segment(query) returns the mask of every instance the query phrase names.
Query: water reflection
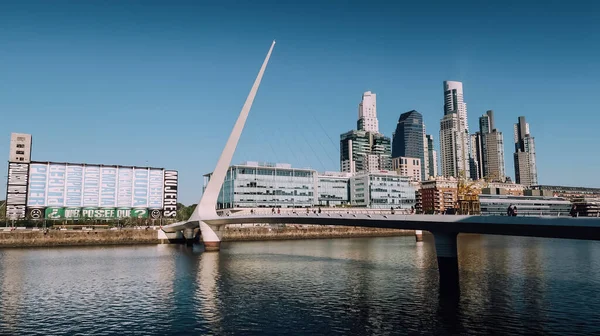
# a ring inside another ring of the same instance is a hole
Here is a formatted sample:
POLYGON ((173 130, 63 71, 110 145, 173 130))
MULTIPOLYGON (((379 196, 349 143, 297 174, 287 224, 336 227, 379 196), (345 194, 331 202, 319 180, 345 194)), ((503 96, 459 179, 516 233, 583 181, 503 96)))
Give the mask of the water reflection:
POLYGON ((423 243, 416 243, 412 237, 235 243, 223 244, 221 253, 203 253, 201 248, 170 245, 123 247, 0 250, 0 334, 43 334, 60 335, 83 334, 118 335, 125 332, 143 335, 211 334, 249 335, 256 334, 417 334, 443 335, 448 334, 553 334, 586 335, 598 333, 600 324, 598 294, 600 290, 600 244, 595 242, 467 235, 459 235, 459 259, 461 283, 461 297, 453 300, 438 296, 437 264, 432 237, 425 234, 423 243))

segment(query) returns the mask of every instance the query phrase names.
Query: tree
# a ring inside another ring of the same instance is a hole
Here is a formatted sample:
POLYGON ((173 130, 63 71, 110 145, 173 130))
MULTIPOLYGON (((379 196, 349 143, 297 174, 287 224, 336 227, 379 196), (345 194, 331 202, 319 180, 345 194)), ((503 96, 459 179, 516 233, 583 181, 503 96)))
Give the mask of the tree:
POLYGON ((189 219, 196 207, 196 204, 190 205, 191 206, 186 206, 178 202, 177 207, 177 217, 176 217, 178 221, 183 221, 189 219))

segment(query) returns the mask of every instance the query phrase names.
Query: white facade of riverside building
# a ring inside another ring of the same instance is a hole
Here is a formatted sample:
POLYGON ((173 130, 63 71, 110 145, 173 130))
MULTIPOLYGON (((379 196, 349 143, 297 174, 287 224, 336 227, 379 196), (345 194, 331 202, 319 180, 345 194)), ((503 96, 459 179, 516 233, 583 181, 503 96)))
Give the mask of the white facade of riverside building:
POLYGON ((406 176, 399 176, 396 172, 386 171, 382 171, 378 173, 360 173, 350 178, 350 195, 351 205, 357 207, 380 208, 384 209, 397 208, 409 209, 415 206, 416 202, 415 188, 410 182, 410 177, 406 176))
MULTIPOLYGON (((409 208, 415 204, 415 188, 410 185, 409 178, 400 176, 393 172, 384 171, 376 173, 360 173, 355 175, 345 172, 331 172, 319 173, 315 170, 308 168, 293 168, 290 164, 274 163, 246 162, 242 164, 230 166, 226 176, 217 201, 217 209, 244 208, 294 208, 351 206, 358 207, 383 208, 409 208)), ((206 186, 212 174, 206 174, 204 184, 206 186)))

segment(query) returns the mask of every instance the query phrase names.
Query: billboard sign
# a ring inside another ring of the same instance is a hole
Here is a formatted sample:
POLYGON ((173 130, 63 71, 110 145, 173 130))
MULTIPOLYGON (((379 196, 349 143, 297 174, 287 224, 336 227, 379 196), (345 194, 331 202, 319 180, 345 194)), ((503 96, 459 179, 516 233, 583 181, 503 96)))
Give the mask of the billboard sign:
POLYGON ((29 167, 29 163, 18 163, 10 162, 8 168, 7 194, 6 195, 6 218, 12 220, 24 219, 26 215, 27 195, 28 187, 29 167))
POLYGON ((133 207, 148 207, 148 198, 149 190, 148 192, 149 182, 149 170, 145 168, 134 168, 133 193, 133 207))
POLYGON ((150 169, 149 174, 148 203, 149 201, 148 207, 152 209, 161 209, 163 206, 163 197, 164 175, 164 170, 160 169, 150 169))
POLYGON ((9 163, 9 173, 7 187, 7 219, 66 219, 89 218, 101 219, 118 218, 145 218, 158 219, 162 217, 172 218, 176 217, 177 203, 177 188, 178 180, 177 171, 168 171, 158 168, 147 168, 44 162, 34 162, 30 163, 9 163))
POLYGON ((29 207, 44 207, 47 205, 46 200, 47 183, 48 175, 48 164, 40 164, 35 163, 31 164, 30 163, 29 176, 28 200, 27 205, 29 207))
POLYGON ((66 170, 66 164, 58 164, 50 163, 48 169, 47 181, 46 206, 63 206, 65 201, 65 192, 66 170))
POLYGON ((117 203, 117 207, 130 207, 132 202, 133 196, 133 168, 118 167, 118 180, 117 203))
POLYGON ((82 205, 83 189, 83 174, 84 170, 83 166, 79 165, 66 165, 66 186, 65 190, 66 194, 65 199, 65 205, 68 207, 76 207, 82 205))
POLYGON ((164 184, 163 217, 168 218, 172 218, 176 217, 177 209, 178 178, 178 174, 177 171, 166 170, 164 173, 164 184))
POLYGON ((99 205, 100 197, 100 166, 84 166, 83 185, 83 200, 81 206, 86 207, 93 207, 99 205))
POLYGON ((100 207, 117 207, 117 182, 118 172, 116 167, 101 167, 101 177, 100 200, 100 207))

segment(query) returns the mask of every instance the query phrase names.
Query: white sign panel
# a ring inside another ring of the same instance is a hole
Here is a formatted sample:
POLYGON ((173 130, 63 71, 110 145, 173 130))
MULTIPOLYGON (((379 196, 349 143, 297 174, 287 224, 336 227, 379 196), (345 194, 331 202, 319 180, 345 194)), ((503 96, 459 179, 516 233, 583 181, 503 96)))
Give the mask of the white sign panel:
POLYGON ((117 204, 117 168, 113 167, 101 167, 101 177, 100 200, 100 207, 115 207, 117 204))
POLYGON ((79 165, 67 165, 66 172, 66 188, 65 205, 68 207, 80 207, 82 203, 83 169, 84 170, 83 166, 79 165))
POLYGON ((35 163, 30 165, 28 194, 27 205, 29 207, 46 207, 46 191, 48 172, 48 164, 35 163))
POLYGON ((149 169, 142 169, 134 168, 134 174, 133 197, 133 207, 141 207, 148 208, 148 198, 149 176, 149 169))
POLYGON ((47 195, 46 193, 47 201, 47 206, 64 206, 65 198, 66 164, 55 164, 53 163, 49 165, 48 174, 47 195))
POLYGON ((162 209, 163 205, 163 190, 164 178, 162 169, 151 169, 149 175, 149 202, 148 207, 151 209, 162 209))
POLYGON ((84 171, 83 199, 83 207, 93 207, 98 206, 99 202, 100 180, 100 166, 85 166, 84 171))
POLYGON ((133 168, 124 168, 120 167, 118 170, 118 179, 117 202, 117 207, 131 207, 133 196, 133 168))
POLYGON ((15 220, 24 219, 26 215, 26 205, 28 182, 28 163, 18 163, 10 162, 8 170, 7 192, 6 205, 6 216, 8 219, 15 220))

